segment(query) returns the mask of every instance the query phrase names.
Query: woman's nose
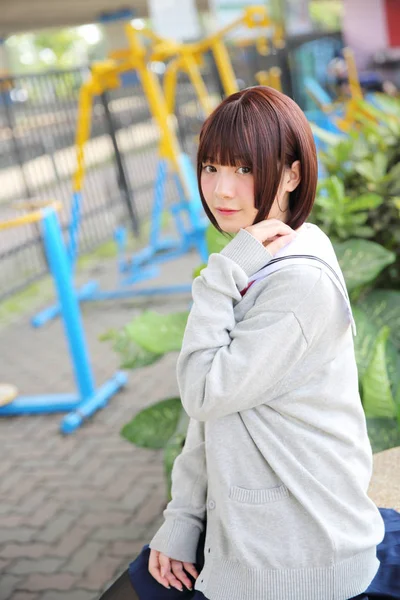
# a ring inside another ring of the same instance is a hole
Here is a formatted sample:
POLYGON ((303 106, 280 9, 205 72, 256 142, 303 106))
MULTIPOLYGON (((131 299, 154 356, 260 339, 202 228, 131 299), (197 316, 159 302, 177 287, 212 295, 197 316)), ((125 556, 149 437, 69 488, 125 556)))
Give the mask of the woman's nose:
POLYGON ((215 190, 215 194, 217 198, 233 198, 235 194, 234 193, 234 187, 233 182, 230 177, 220 176, 217 181, 215 190))

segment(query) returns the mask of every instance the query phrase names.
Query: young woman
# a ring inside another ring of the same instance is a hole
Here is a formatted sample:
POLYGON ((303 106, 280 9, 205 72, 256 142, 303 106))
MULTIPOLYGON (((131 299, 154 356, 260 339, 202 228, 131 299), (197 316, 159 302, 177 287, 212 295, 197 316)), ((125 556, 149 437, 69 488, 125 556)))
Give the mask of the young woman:
MULTIPOLYGON (((330 241, 317 226, 306 223, 314 202, 317 179, 317 160, 312 134, 304 114, 290 98, 268 87, 253 87, 231 95, 218 106, 202 127, 198 155, 198 179, 202 201, 209 219, 219 230, 236 235, 220 254, 214 254, 193 285, 193 303, 176 369, 183 404, 190 419, 185 445, 173 467, 172 500, 164 512, 165 521, 150 543, 130 566, 129 579, 141 600, 156 600, 182 597, 213 600, 345 600, 364 595, 378 571, 377 547, 385 531, 382 515, 367 494, 371 474, 372 456, 359 394, 353 339, 355 328, 344 280, 330 241)), ((110 599, 133 597, 121 580, 110 599)))

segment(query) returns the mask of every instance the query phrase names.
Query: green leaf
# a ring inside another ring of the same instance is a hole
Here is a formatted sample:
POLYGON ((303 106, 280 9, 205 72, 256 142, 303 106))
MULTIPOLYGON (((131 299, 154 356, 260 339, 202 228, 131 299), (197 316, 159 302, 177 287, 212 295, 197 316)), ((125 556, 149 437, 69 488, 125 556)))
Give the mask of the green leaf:
POLYGON ((164 467, 167 483, 167 494, 169 501, 171 498, 171 476, 174 463, 176 459, 180 454, 184 445, 189 421, 189 417, 182 408, 177 427, 174 433, 166 445, 164 452, 164 467))
POLYGON ((397 349, 400 351, 400 291, 380 289, 371 291, 371 293, 358 305, 379 328, 387 325, 391 331, 390 336, 397 349))
POLYGON ((400 178, 400 162, 397 162, 390 170, 386 177, 388 184, 390 193, 393 195, 397 195, 400 191, 400 186, 399 182, 400 178))
POLYGON ((368 181, 373 183, 377 183, 385 176, 387 169, 388 163, 388 159, 386 155, 382 152, 378 152, 373 155, 372 160, 364 160, 354 165, 355 170, 361 175, 368 181))
POLYGON ((125 369, 135 369, 151 365, 161 359, 162 355, 150 352, 139 346, 131 339, 124 328, 120 331, 116 331, 112 330, 103 335, 101 339, 113 342, 113 349, 120 357, 120 368, 125 369))
POLYGON ((346 207, 346 212, 350 213, 359 211, 364 210, 369 210, 374 209, 380 206, 383 202, 383 197, 377 194, 371 193, 367 193, 361 195, 356 198, 349 199, 349 203, 346 207))
POLYGON ((132 340, 147 351, 159 354, 164 354, 168 352, 177 351, 181 349, 182 342, 188 316, 188 312, 175 313, 163 315, 152 311, 146 311, 131 322, 126 328, 127 333, 132 340))
POLYGON ((375 154, 373 158, 373 162, 377 179, 379 179, 383 178, 387 171, 388 161, 386 154, 379 152, 375 154))
POLYGON ((342 181, 336 176, 331 176, 330 180, 331 186, 330 185, 330 190, 334 197, 336 201, 342 201, 345 195, 344 185, 342 181))
POLYGON ((326 143, 329 147, 334 146, 344 139, 343 135, 330 132, 318 126, 314 123, 310 121, 310 126, 314 135, 321 141, 326 143))
POLYGON ((396 116, 400 119, 400 103, 398 98, 391 97, 386 94, 379 93, 374 95, 374 100, 379 106, 381 110, 380 116, 383 114, 387 114, 396 116))
MULTIPOLYGON (((354 339, 354 346, 358 372, 360 380, 363 378, 371 361, 375 345, 376 339, 378 338, 380 327, 359 305, 355 305, 352 310, 357 329, 357 335, 354 339)), ((396 405, 400 408, 400 354, 391 340, 389 339, 386 346, 386 365, 392 393, 396 405)))
POLYGON ((391 340, 389 338, 386 349, 386 354, 387 370, 391 386, 392 393, 394 401, 396 405, 398 413, 399 425, 400 427, 400 354, 391 340))
POLYGON ((392 393, 387 369, 386 358, 386 343, 389 336, 389 328, 385 326, 381 329, 375 342, 370 363, 362 379, 362 400, 365 413, 367 417, 379 417, 396 418, 397 412, 392 393))
POLYGON ((210 225, 206 231, 206 241, 209 254, 218 253, 231 241, 232 237, 222 233, 217 230, 214 226, 210 225))
POLYGON ((375 175, 374 173, 372 161, 368 160, 364 160, 358 164, 354 165, 354 167, 357 173, 358 173, 362 176, 369 181, 375 182, 375 175))
POLYGON ((361 238, 370 238, 374 236, 375 235, 375 231, 372 227, 368 226, 363 226, 357 227, 358 226, 354 227, 352 231, 353 235, 354 235, 361 238))
POLYGON ((180 398, 168 398, 146 408, 140 412, 128 423, 121 429, 121 435, 130 442, 139 447, 150 448, 155 449, 164 448, 176 430, 182 410, 182 406, 180 398))
POLYGON ((202 264, 193 271, 193 279, 194 279, 199 276, 202 270, 207 266, 206 264, 202 264))
POLYGON ((361 379, 365 374, 368 367, 371 361, 375 343, 379 330, 378 326, 370 319, 366 313, 357 306, 353 306, 352 310, 357 330, 357 334, 354 339, 354 346, 359 378, 361 379))
POLYGON ((337 243, 334 245, 337 256, 345 278, 347 287, 349 291, 374 280, 385 267, 395 261, 395 254, 387 250, 382 246, 374 242, 360 239, 351 239, 344 242, 337 243))
POLYGON ((397 209, 399 210, 399 214, 400 212, 400 197, 394 197, 393 196, 392 201, 397 209))
POLYGON ((374 453, 380 452, 391 448, 400 446, 400 431, 398 423, 395 419, 383 418, 367 418, 367 424, 368 434, 373 452, 374 453))

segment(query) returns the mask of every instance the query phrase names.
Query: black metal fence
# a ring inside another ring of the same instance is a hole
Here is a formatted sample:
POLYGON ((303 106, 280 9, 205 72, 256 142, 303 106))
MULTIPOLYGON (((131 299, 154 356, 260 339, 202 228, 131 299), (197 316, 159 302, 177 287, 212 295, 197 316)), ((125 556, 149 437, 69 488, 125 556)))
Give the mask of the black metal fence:
MULTIPOLYGON (((76 163, 74 144, 80 86, 90 73, 88 68, 0 79, 0 220, 3 207, 21 199, 58 199, 62 204, 61 220, 65 229, 70 221, 72 193, 72 178, 76 163)), ((129 220, 135 231, 151 211, 159 136, 158 130, 150 115, 146 100, 135 72, 123 75, 121 87, 95 98, 90 137, 85 150, 86 173, 83 189, 83 214, 79 240, 80 252, 85 253, 111 238, 117 224, 129 220)), ((306 103, 301 84, 303 73, 321 67, 340 42, 340 37, 323 36, 322 44, 312 37, 290 40, 285 49, 267 56, 260 56, 254 47, 230 49, 236 75, 243 87, 256 84, 255 72, 277 66, 281 67, 284 92, 294 96, 302 106, 306 103)), ((38 226, 31 225, 3 232, 0 236, 0 300, 43 275, 47 270, 38 226)), ((191 155, 195 153, 197 136, 204 116, 188 80, 183 75, 179 80, 176 99, 177 131, 183 149, 191 155)), ((220 97, 221 87, 211 57, 207 57, 204 72, 205 81, 211 94, 220 97)), ((167 201, 172 200, 172 186, 167 189, 167 201)))
MULTIPOLYGON (((0 80, 0 220, 2 209, 15 201, 56 199, 62 202, 61 220, 65 230, 70 220, 72 193, 72 177, 76 166, 75 143, 79 89, 90 70, 83 68, 70 71, 21 76, 0 80)), ((144 94, 134 74, 128 74, 123 80, 123 86, 95 98, 92 117, 91 136, 85 148, 86 173, 83 188, 82 221, 79 238, 80 251, 85 253, 111 238, 117 224, 129 220, 134 230, 138 230, 141 220, 148 216, 152 205, 152 196, 157 160, 158 130, 150 114, 144 94)), ((48 272, 42 248, 39 226, 28 225, 4 232, 0 237, 0 300, 48 272)), ((176 108, 179 126, 177 131, 183 148, 192 153, 195 147, 195 136, 203 119, 203 115, 189 83, 182 77, 177 86, 176 108)), ((212 93, 217 93, 217 84, 211 75, 206 71, 207 84, 212 93)), ((172 200, 172 186, 168 187, 166 200, 172 200)))

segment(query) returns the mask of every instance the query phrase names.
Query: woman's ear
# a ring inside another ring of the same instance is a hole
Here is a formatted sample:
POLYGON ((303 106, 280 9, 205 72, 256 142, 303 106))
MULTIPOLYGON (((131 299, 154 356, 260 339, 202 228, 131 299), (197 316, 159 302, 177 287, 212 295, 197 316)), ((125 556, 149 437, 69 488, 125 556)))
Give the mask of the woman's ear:
POLYGON ((286 171, 285 177, 286 181, 285 180, 286 186, 285 184, 286 191, 291 192, 295 190, 299 184, 301 180, 301 165, 299 160, 295 160, 292 164, 290 168, 288 167, 286 171))

